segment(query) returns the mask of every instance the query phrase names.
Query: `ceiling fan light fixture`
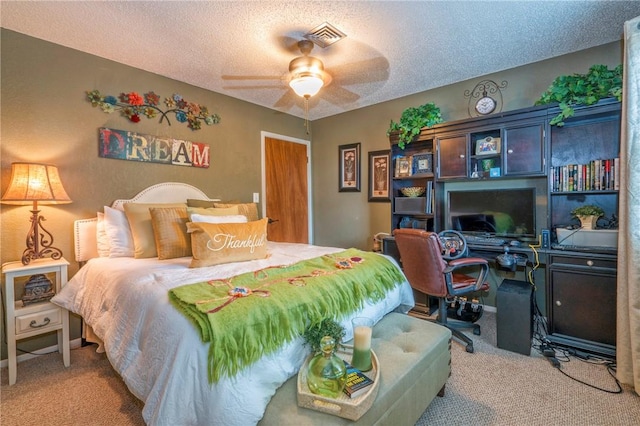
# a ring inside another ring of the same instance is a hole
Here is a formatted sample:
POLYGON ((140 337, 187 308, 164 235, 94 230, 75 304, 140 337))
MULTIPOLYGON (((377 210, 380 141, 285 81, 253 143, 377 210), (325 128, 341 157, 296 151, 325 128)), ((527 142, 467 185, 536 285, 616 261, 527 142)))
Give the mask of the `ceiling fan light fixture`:
POLYGON ((325 82, 324 75, 324 67, 322 61, 316 58, 308 56, 304 56, 296 58, 290 62, 289 69, 291 74, 291 78, 289 84, 296 94, 302 97, 310 97, 316 95, 323 86, 325 82))
POLYGON ((297 73, 292 79, 289 84, 296 94, 302 97, 311 97, 317 94, 324 84, 324 81, 321 74, 310 71, 297 73))

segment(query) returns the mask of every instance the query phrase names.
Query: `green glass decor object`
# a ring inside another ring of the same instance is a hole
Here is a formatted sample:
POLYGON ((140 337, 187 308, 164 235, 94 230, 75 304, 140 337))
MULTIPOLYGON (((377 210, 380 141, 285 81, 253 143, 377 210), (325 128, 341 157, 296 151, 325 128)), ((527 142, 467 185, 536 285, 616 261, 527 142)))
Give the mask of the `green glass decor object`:
POLYGON ((313 357, 309 363, 307 377, 308 385, 309 389, 312 393, 332 398, 336 398, 342 394, 346 381, 346 368, 343 360, 335 354, 336 341, 330 336, 324 336, 321 340, 320 344, 322 352, 313 357))

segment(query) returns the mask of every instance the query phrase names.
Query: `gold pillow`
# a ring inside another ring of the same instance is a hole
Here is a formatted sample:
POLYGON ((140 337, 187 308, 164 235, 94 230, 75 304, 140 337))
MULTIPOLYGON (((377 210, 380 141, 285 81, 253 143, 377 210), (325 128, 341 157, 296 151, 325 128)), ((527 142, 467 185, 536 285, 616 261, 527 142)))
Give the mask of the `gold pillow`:
POLYGON ((237 206, 239 210, 239 214, 246 216, 248 221, 255 221, 259 219, 258 211, 256 203, 217 203, 213 203, 215 208, 227 208, 233 206, 237 206))
POLYGON ((219 264, 266 258, 268 254, 266 248, 267 236, 267 218, 261 220, 245 223, 230 223, 214 224, 198 222, 187 222, 187 229, 191 236, 193 260, 189 266, 193 268, 198 267, 211 266, 219 264))
POLYGON ((187 212, 190 218, 192 214, 208 215, 211 216, 220 216, 239 215, 239 207, 235 206, 227 208, 205 208, 191 207, 187 207, 187 212))
POLYGON ((187 232, 187 224, 189 217, 185 207, 162 208, 155 208, 153 207, 149 209, 158 257, 160 259, 167 259, 190 256, 192 256, 190 235, 187 232))
POLYGON ((186 209, 186 203, 126 203, 123 205, 131 230, 134 243, 134 258, 148 258, 157 256, 157 252, 153 228, 151 221, 151 215, 149 209, 153 207, 157 208, 176 207, 182 207, 186 209))
MULTIPOLYGON (((211 208, 215 207, 214 206, 215 201, 211 200, 193 199, 187 199, 187 207, 211 208)), ((235 200, 230 200, 232 201, 225 201, 222 203, 231 204, 237 204, 240 202, 235 200)))

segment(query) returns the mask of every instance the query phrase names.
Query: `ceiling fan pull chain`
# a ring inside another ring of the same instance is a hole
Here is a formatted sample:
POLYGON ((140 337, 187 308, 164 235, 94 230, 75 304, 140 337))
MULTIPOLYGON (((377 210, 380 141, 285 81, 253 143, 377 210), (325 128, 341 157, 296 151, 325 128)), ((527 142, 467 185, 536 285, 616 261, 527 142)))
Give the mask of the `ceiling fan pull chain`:
POLYGON ((304 99, 304 116, 306 132, 307 136, 310 132, 310 128, 308 118, 308 110, 309 104, 308 106, 310 96, 305 94, 304 99))

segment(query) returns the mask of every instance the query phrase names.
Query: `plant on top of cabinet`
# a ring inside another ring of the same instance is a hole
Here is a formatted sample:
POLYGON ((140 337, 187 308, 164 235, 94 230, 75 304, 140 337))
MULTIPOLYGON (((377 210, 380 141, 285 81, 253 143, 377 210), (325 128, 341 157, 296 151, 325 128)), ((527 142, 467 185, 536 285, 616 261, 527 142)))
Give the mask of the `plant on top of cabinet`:
POLYGON ((420 132, 423 127, 431 127, 436 124, 443 122, 441 115, 440 108, 431 102, 417 107, 410 107, 404 110, 398 123, 391 120, 389 128, 387 132, 387 136, 394 132, 398 132, 398 146, 402 149, 414 139, 420 132))
POLYGON ((559 102, 560 113, 550 121, 551 125, 564 126, 564 120, 574 115, 574 105, 593 105, 603 98, 614 97, 620 102, 622 97, 622 63, 613 69, 609 69, 606 65, 593 65, 586 74, 576 74, 557 77, 548 89, 534 105, 541 105, 559 102))

